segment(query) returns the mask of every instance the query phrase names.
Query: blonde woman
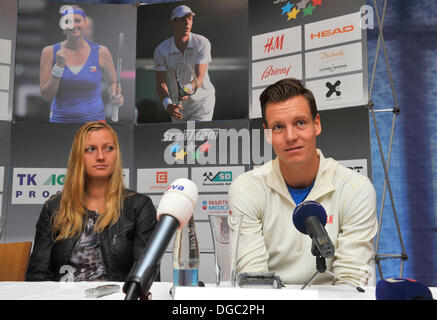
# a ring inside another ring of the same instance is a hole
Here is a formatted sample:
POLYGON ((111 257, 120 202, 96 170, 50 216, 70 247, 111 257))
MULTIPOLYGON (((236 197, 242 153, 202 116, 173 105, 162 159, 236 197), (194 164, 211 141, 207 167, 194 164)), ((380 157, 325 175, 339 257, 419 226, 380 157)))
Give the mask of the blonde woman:
POLYGON ((36 226, 34 245, 28 268, 26 281, 59 281, 67 270, 69 281, 124 281, 134 263, 141 255, 157 224, 155 207, 149 197, 126 189, 123 184, 123 176, 120 150, 117 135, 109 125, 101 122, 92 122, 82 126, 75 135, 68 163, 68 168, 63 192, 53 196, 45 203, 36 226))

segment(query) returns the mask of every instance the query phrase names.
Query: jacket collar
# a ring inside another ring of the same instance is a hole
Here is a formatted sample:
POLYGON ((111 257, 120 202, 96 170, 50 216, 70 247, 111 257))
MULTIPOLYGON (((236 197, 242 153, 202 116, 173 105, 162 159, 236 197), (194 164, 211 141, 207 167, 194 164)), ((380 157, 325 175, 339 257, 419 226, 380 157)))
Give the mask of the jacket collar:
MULTIPOLYGON (((316 149, 320 160, 315 182, 313 187, 306 199, 315 201, 325 195, 336 190, 333 181, 334 176, 338 163, 331 158, 326 159, 320 149, 316 149)), ((271 166, 270 174, 266 174, 266 182, 268 186, 280 194, 285 198, 294 204, 284 179, 280 170, 279 159, 276 157, 275 159, 266 165, 271 166)))

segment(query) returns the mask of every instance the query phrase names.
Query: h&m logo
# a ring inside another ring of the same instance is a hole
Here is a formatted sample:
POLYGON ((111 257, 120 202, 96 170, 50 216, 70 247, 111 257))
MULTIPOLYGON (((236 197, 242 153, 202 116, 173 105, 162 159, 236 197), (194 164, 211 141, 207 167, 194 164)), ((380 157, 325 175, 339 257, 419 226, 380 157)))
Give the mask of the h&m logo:
POLYGON ((274 37, 268 38, 267 41, 266 45, 264 47, 264 53, 269 53, 270 51, 281 50, 283 49, 284 36, 283 34, 280 36, 274 37))

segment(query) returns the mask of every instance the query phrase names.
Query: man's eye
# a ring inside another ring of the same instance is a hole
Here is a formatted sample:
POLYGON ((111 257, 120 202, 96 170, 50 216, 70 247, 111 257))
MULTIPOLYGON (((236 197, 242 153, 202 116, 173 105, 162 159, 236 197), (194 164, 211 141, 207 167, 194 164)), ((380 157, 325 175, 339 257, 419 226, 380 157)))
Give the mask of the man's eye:
POLYGON ((281 125, 274 125, 272 128, 272 130, 278 130, 283 128, 283 126, 281 125))

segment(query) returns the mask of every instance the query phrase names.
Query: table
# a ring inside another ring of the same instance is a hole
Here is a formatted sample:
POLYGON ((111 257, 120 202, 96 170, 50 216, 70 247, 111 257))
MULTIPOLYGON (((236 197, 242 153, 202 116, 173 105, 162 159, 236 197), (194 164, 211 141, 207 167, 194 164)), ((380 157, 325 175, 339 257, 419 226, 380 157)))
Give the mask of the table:
MULTIPOLYGON (((197 287, 185 287, 176 288, 175 295, 175 300, 181 299, 188 300, 288 300, 302 299, 309 300, 315 299, 326 300, 375 300, 375 287, 363 287, 365 292, 361 293, 346 285, 340 286, 315 285, 300 291, 301 285, 288 285, 282 289, 258 288, 244 288, 218 287, 214 284, 206 284, 205 288, 197 287)), ((0 282, 0 300, 91 300, 95 299, 100 300, 123 300, 126 296, 121 290, 124 284, 123 282, 48 282, 0 282), (116 284, 120 285, 120 292, 98 298, 88 298, 85 294, 86 289, 105 284, 116 284)), ((172 300, 173 298, 169 293, 172 286, 171 282, 154 282, 150 290, 153 300, 172 300)), ((434 298, 437 298, 437 287, 430 288, 434 298)))

